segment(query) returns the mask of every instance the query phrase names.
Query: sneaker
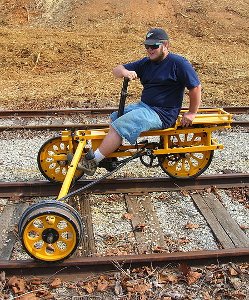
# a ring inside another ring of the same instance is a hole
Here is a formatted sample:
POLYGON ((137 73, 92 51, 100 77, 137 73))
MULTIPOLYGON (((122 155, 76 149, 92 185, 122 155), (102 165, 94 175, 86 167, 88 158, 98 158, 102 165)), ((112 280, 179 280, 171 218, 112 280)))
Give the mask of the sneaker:
POLYGON ((91 176, 94 175, 95 172, 97 168, 97 162, 95 160, 94 153, 92 149, 90 149, 87 153, 82 159, 79 163, 77 167, 79 169, 84 171, 84 173, 91 176))

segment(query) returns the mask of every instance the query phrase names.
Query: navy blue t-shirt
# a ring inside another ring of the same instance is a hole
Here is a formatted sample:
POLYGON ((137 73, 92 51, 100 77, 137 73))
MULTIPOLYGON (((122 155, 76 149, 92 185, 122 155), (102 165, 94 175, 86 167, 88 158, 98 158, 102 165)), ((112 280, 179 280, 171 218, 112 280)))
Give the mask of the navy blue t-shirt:
POLYGON ((180 111, 183 100, 185 87, 188 89, 194 88, 200 84, 199 78, 189 61, 180 55, 169 53, 164 60, 157 62, 153 62, 147 57, 141 59, 137 61, 125 64, 124 65, 125 68, 130 71, 135 71, 140 79, 143 89, 141 97, 141 101, 149 105, 152 109, 156 111, 163 123, 163 128, 171 127, 175 122, 180 111))

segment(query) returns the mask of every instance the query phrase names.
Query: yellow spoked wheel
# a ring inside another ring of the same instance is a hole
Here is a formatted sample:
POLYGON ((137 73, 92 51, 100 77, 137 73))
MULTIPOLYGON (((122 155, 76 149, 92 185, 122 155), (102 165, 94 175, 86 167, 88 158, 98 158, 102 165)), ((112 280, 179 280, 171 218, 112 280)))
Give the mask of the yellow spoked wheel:
MULTIPOLYGON (((69 154, 69 142, 62 141, 60 137, 54 137, 45 142, 40 149, 37 158, 38 165, 39 169, 45 178, 46 178, 50 181, 55 182, 63 182, 65 178, 68 168, 69 163, 67 158, 67 154, 69 154)), ((85 173, 82 170, 76 170, 74 179, 77 180, 85 173)), ((76 149, 77 145, 74 144, 72 148, 76 149)))
MULTIPOLYGON (((206 170, 210 164, 212 160, 214 151, 212 149, 207 151, 189 152, 164 155, 159 157, 160 165, 164 172, 168 174, 172 178, 184 179, 191 178, 196 178, 206 170)), ((188 133, 186 134, 177 134, 169 136, 169 148, 190 147, 205 145, 205 141, 207 137, 206 133, 188 133)))
POLYGON ((32 257, 39 260, 51 262, 63 260, 72 255, 80 242, 83 229, 83 225, 80 217, 76 210, 69 205, 55 200, 51 201, 47 200, 30 206, 23 214, 18 225, 19 236, 26 252, 32 257))

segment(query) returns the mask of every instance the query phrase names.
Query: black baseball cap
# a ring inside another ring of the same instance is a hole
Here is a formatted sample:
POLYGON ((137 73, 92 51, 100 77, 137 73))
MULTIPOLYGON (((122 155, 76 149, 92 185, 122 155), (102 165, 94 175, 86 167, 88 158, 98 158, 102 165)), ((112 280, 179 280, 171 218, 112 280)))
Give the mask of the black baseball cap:
POLYGON ((146 38, 144 42, 145 45, 153 45, 162 43, 164 41, 169 39, 168 35, 163 29, 159 28, 153 28, 155 29, 151 29, 146 35, 146 38))

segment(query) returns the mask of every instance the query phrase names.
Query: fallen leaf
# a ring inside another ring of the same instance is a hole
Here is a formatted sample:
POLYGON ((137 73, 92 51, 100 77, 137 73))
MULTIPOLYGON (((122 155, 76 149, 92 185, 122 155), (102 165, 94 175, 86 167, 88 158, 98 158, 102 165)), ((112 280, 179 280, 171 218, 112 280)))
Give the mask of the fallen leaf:
POLYGON ((239 291, 234 291, 232 294, 232 296, 236 298, 237 299, 242 299, 240 300, 244 299, 248 299, 246 297, 247 295, 239 291))
POLYGON ((190 240, 186 238, 181 238, 177 240, 179 244, 185 244, 190 242, 190 240))
POLYGON ((114 236, 109 235, 105 236, 104 241, 104 242, 109 245, 114 243, 116 240, 116 238, 114 236))
POLYGON ((190 223, 188 222, 185 226, 186 229, 194 229, 199 228, 199 225, 197 224, 190 223))
POLYGON ((180 264, 179 265, 179 269, 185 277, 186 275, 187 277, 187 275, 191 270, 190 265, 189 267, 186 263, 182 263, 180 264))
POLYGON ((50 283, 51 288, 57 288, 61 286, 62 282, 60 278, 55 278, 51 283, 51 285, 50 283))
POLYGON ((212 299, 208 292, 206 290, 203 294, 203 299, 206 300, 211 300, 212 299))
POLYGON ((39 299, 53 299, 53 295, 51 295, 50 291, 44 290, 38 290, 36 293, 37 297, 39 297, 39 299))
POLYGON ((243 230, 249 229, 249 226, 245 225, 241 224, 243 225, 240 225, 240 228, 243 230))
POLYGON ((244 203, 246 200, 242 198, 240 198, 236 200, 240 203, 244 203))
POLYGON ((230 267, 229 270, 229 274, 232 276, 237 276, 238 274, 238 273, 234 268, 230 267))
POLYGON ((154 269, 147 266, 145 266, 142 268, 147 274, 148 275, 150 276, 154 274, 154 269))
POLYGON ((105 278, 101 276, 99 280, 98 279, 97 287, 97 291, 105 291, 108 287, 109 283, 108 282, 105 278))
POLYGON ((212 186, 207 188, 206 187, 205 192, 210 193, 215 193, 217 191, 217 187, 216 186, 212 186))
POLYGON ((159 277, 158 282, 161 283, 169 283, 167 282, 174 283, 178 283, 178 277, 176 275, 170 274, 169 275, 165 274, 159 274, 159 277))
POLYGON ((168 249, 166 249, 160 246, 155 246, 152 251, 155 253, 161 253, 168 252, 168 249))
POLYGON ((34 293, 31 293, 24 295, 17 299, 22 300, 39 300, 38 296, 37 298, 36 295, 34 293))
POLYGON ((75 289, 76 287, 77 286, 73 283, 69 283, 68 285, 67 283, 67 288, 70 289, 75 289))
POLYGON ((197 281, 202 275, 202 273, 190 271, 187 275, 187 281, 189 285, 191 285, 197 281))
POLYGON ((25 282, 22 278, 18 278, 15 276, 14 276, 10 278, 8 282, 8 286, 10 286, 15 294, 23 294, 25 291, 25 282))
POLYGON ((131 220, 133 218, 133 214, 127 213, 126 213, 121 217, 124 219, 131 220))
POLYGON ((181 194, 184 196, 189 196, 189 191, 185 190, 181 190, 181 194))
POLYGON ((89 294, 93 293, 95 289, 95 284, 92 282, 88 282, 88 283, 82 286, 82 288, 86 290, 89 294))
POLYGON ((242 268, 242 266, 237 265, 233 263, 230 263, 230 267, 234 270, 236 270, 234 271, 238 273, 236 274, 241 274, 242 272, 241 266, 242 268))
POLYGON ((147 283, 135 283, 133 284, 132 284, 128 286, 127 287, 127 291, 135 293, 143 294, 150 290, 151 288, 151 284, 147 283))
POLYGON ((212 189, 211 191, 211 187, 209 187, 205 189, 205 192, 210 193, 211 193, 212 189))
POLYGON ((122 249, 114 248, 110 248, 112 249, 108 249, 105 254, 107 256, 113 256, 122 255, 126 255, 128 254, 126 250, 122 249))

